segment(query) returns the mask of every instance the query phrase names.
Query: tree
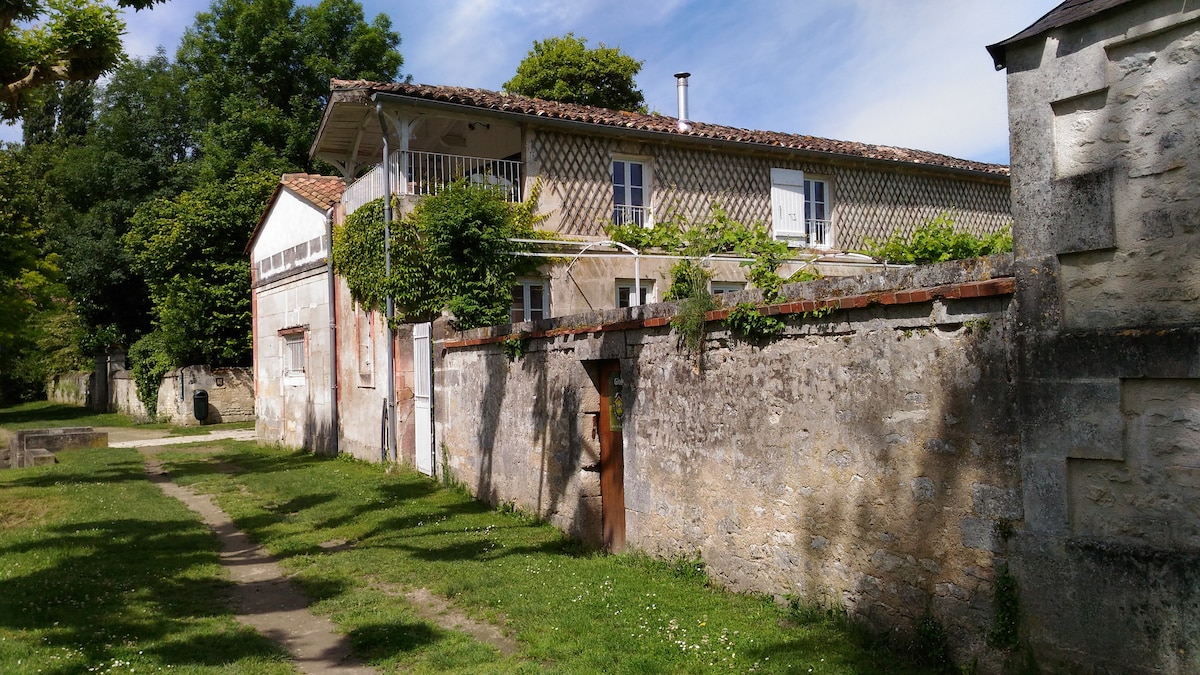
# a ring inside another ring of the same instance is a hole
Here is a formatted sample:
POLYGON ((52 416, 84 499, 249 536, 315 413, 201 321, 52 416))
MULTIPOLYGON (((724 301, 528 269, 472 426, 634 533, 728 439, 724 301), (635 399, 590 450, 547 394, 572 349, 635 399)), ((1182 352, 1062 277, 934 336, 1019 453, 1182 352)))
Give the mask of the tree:
POLYGON ((534 42, 533 48, 519 65, 515 76, 503 85, 506 91, 528 96, 569 103, 577 103, 619 110, 645 112, 644 95, 634 84, 634 79, 644 63, 602 43, 597 47, 589 50, 586 38, 576 38, 572 32, 567 35, 534 42))
MULTIPOLYGON (((125 27, 116 7, 96 0, 11 0, 0 6, 0 119, 17 120, 40 89, 48 84, 61 81, 93 81, 117 66, 123 54, 120 39, 125 27), (30 27, 21 27, 31 22, 38 22, 30 27)), ((117 6, 143 9, 161 0, 117 0, 117 6)))
POLYGON ((56 255, 45 253, 45 233, 36 225, 39 196, 37 178, 29 173, 23 147, 0 147, 0 401, 24 400, 44 392, 45 377, 54 365, 67 370, 77 364, 72 358, 60 359, 64 342, 69 344, 74 328, 61 284, 56 255))
POLYGON ((361 6, 354 0, 323 0, 318 6, 296 8, 291 0, 217 0, 208 11, 197 15, 195 23, 185 34, 176 59, 185 72, 185 89, 196 123, 203 129, 198 140, 202 159, 201 176, 205 179, 226 179, 236 172, 240 159, 249 155, 257 143, 281 155, 296 168, 314 169, 307 153, 318 124, 331 77, 390 81, 398 76, 403 60, 397 49, 400 39, 386 15, 380 14, 369 24, 365 22, 361 6))

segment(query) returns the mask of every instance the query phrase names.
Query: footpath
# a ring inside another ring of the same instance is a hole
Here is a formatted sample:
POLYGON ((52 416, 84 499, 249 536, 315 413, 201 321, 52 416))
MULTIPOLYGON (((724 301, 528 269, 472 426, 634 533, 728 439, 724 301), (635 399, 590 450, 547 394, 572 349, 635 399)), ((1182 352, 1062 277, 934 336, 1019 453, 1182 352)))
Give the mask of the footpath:
POLYGON ((109 428, 111 447, 137 448, 145 459, 146 471, 150 478, 165 494, 179 500, 200 516, 205 524, 216 534, 221 543, 220 564, 227 570, 234 585, 231 599, 237 620, 280 644, 291 653, 299 670, 310 675, 372 675, 375 670, 349 658, 350 646, 345 636, 337 633, 331 621, 309 612, 307 598, 293 587, 283 573, 276 559, 251 541, 209 497, 174 483, 156 456, 158 449, 166 446, 225 439, 254 440, 254 429, 220 430, 209 434, 165 437, 157 431, 109 428))

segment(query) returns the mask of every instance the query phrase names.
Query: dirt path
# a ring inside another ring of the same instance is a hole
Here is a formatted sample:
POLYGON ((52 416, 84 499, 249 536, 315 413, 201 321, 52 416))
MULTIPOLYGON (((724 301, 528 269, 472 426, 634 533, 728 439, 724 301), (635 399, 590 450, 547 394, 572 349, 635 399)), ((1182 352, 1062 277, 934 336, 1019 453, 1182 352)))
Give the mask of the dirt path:
MULTIPOLYGON (((285 647, 294 656, 296 665, 302 672, 312 674, 372 674, 376 671, 350 659, 350 647, 345 637, 337 633, 331 621, 308 612, 308 600, 291 586, 275 559, 234 526, 230 518, 209 497, 173 483, 155 455, 155 447, 142 447, 149 478, 166 494, 179 500, 201 516, 204 523, 215 532, 221 543, 220 563, 228 570, 235 584, 232 596, 237 619, 285 647)), ((204 438, 191 437, 193 442, 204 438)))

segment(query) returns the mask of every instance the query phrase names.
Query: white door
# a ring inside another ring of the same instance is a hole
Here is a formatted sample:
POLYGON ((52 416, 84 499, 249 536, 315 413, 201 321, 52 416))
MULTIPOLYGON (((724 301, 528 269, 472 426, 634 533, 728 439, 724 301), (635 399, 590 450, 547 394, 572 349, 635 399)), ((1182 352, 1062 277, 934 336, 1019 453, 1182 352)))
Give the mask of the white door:
POLYGON ((771 168, 772 227, 775 238, 802 242, 805 236, 804 209, 804 172, 795 170, 771 168))
POLYGON ((434 470, 433 451, 432 403, 432 361, 431 356, 430 323, 422 323, 413 325, 414 404, 415 442, 416 467, 422 474, 433 475, 434 470))

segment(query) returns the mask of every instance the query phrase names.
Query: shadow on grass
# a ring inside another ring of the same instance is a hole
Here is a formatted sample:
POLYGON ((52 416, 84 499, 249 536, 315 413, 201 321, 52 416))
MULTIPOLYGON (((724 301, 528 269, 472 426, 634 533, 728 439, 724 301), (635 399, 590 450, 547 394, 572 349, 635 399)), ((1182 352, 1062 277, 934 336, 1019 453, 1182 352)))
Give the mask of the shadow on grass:
POLYGON ((100 413, 78 406, 51 403, 43 401, 18 405, 0 409, 0 427, 13 431, 24 429, 44 427, 51 428, 58 426, 127 427, 135 426, 135 422, 129 416, 117 413, 100 413))
POLYGON ((151 652, 160 651, 173 665, 230 663, 244 657, 283 658, 283 651, 263 637, 230 624, 211 624, 210 618, 233 615, 225 603, 231 585, 217 576, 216 540, 199 522, 186 519, 125 518, 74 522, 48 527, 16 543, 0 547, 0 554, 24 563, 14 569, 30 571, 8 574, 0 593, 0 627, 18 631, 40 631, 47 646, 77 650, 88 663, 112 662, 116 648, 135 643, 151 652))
POLYGON ((143 463, 135 458, 127 460, 110 462, 105 468, 99 470, 83 466, 75 466, 68 463, 54 465, 45 470, 19 477, 6 480, 4 484, 15 487, 41 488, 75 484, 111 484, 125 482, 145 482, 146 476, 143 463))
POLYGON ((364 624, 351 630, 348 635, 355 652, 370 660, 388 659, 398 657, 443 639, 436 631, 426 624, 396 621, 364 624))

